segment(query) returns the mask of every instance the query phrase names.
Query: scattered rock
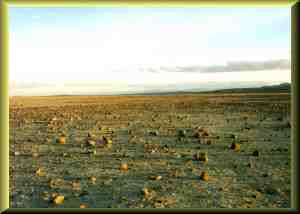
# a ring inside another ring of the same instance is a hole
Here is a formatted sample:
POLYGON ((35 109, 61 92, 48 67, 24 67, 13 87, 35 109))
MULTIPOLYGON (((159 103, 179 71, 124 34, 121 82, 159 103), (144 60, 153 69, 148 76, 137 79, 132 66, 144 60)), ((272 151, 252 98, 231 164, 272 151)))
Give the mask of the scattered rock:
POLYGON ((287 121, 286 126, 287 128, 291 128, 291 122, 289 121, 287 121))
POLYGON ((155 202, 154 205, 155 208, 165 208, 164 204, 161 202, 155 202))
POLYGON ((128 164, 126 163, 122 163, 119 169, 122 171, 128 171, 128 164))
POLYGON ((89 207, 85 204, 80 204, 79 208, 86 208, 89 207))
POLYGON ((194 156, 194 160, 200 160, 198 161, 208 162, 208 153, 206 152, 200 152, 198 151, 194 156))
POLYGON ((96 146, 96 142, 93 140, 89 140, 91 139, 87 140, 86 144, 88 145, 86 146, 92 146, 92 147, 96 146))
POLYGON ((104 137, 105 143, 105 147, 108 148, 112 148, 112 143, 113 143, 111 139, 105 138, 104 137))
POLYGON ((156 196, 156 192, 153 190, 147 188, 143 188, 142 193, 143 191, 144 197, 146 200, 150 200, 156 196))
POLYGON ((158 136, 159 134, 160 133, 156 130, 154 131, 150 131, 149 134, 153 136, 158 136))
POLYGON ((238 143, 232 143, 230 148, 235 151, 237 152, 241 151, 240 150, 241 145, 238 143))
POLYGON ((202 137, 206 137, 210 135, 209 134, 207 131, 204 131, 201 135, 202 137))
POLYGON ((96 180, 97 180, 95 176, 91 176, 88 178, 89 180, 92 184, 96 184, 96 180))
POLYGON ((229 138, 234 139, 236 139, 236 135, 232 134, 231 135, 230 133, 229 138))
POLYGON ((186 130, 179 130, 179 134, 178 132, 179 137, 186 137, 186 130))
POLYGON ((199 132, 204 132, 205 130, 205 129, 201 127, 197 127, 196 130, 199 132))
POLYGON ((46 201, 49 201, 50 200, 50 196, 49 192, 45 191, 43 192, 42 193, 42 199, 46 201))
POLYGON ((205 137, 209 136, 209 134, 207 130, 203 128, 199 127, 198 127, 195 134, 194 133, 194 137, 198 138, 205 137))
POLYGON ((208 139, 206 142, 207 145, 211 145, 212 144, 212 140, 208 139))
POLYGON ((160 197, 155 200, 156 201, 154 205, 157 208, 162 208, 171 206, 175 204, 176 204, 176 197, 172 196, 163 196, 165 197, 160 197))
POLYGON ((259 199, 262 197, 262 193, 259 191, 255 191, 255 193, 254 198, 259 199))
POLYGON ((158 175, 160 176, 150 176, 150 179, 153 180, 161 180, 162 178, 162 176, 158 175))
POLYGON ((64 201, 64 196, 62 195, 58 195, 53 198, 53 203, 59 205, 57 204, 62 204, 64 201))
POLYGON ((50 189, 51 188, 56 188, 62 185, 63 185, 64 181, 63 180, 58 178, 59 179, 51 179, 49 182, 50 189))
POLYGON ((83 197, 90 194, 89 193, 89 192, 85 190, 83 190, 79 195, 79 197, 83 197))
POLYGON ((42 168, 38 168, 35 173, 37 174, 35 175, 42 177, 40 176, 45 176, 46 174, 42 168))
POLYGON ((166 146, 165 144, 162 148, 162 149, 166 154, 169 150, 167 144, 166 146))
POLYGON ((65 144, 66 142, 66 138, 64 134, 62 134, 57 140, 58 143, 61 144, 65 144))
POLYGON ((33 152, 32 155, 33 158, 37 158, 39 155, 37 152, 33 152))
POLYGON ((255 164, 253 160, 250 160, 248 164, 246 165, 250 168, 254 168, 255 166, 255 164))
POLYGON ((81 185, 79 180, 75 180, 77 181, 72 181, 71 185, 72 183, 72 189, 75 190, 81 190, 81 185))
POLYGON ((95 138, 95 134, 94 136, 91 132, 88 132, 88 138, 92 139, 95 138))
POLYGON ((209 179, 208 172, 204 171, 203 171, 200 176, 200 178, 204 181, 208 181, 209 179))
POLYGON ((256 157, 260 156, 259 155, 259 151, 258 150, 254 150, 256 151, 253 151, 252 155, 256 157))

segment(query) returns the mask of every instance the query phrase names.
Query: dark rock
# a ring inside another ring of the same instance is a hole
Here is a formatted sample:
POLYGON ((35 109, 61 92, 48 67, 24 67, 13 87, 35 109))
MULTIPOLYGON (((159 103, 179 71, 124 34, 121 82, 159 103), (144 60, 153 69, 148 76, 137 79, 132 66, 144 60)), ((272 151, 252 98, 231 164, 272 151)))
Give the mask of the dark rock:
POLYGON ((229 137, 229 138, 234 139, 236 139, 236 136, 234 134, 230 134, 229 137))
POLYGON ((150 131, 149 134, 153 136, 158 136, 159 135, 158 131, 150 131))
POLYGON ((186 130, 179 130, 179 137, 185 137, 186 135, 186 130))
POLYGON ((256 157, 260 156, 259 155, 259 151, 258 150, 254 150, 256 151, 253 151, 252 155, 256 157))

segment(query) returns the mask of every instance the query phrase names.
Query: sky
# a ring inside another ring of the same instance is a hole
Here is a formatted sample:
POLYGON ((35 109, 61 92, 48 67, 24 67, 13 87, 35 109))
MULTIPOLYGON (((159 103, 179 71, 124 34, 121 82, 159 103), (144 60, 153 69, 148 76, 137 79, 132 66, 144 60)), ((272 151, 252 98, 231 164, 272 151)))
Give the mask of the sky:
POLYGON ((67 94, 113 94, 118 93, 199 89, 207 90, 234 87, 248 87, 275 84, 285 82, 291 82, 290 56, 291 52, 291 20, 289 7, 263 8, 228 7, 161 8, 100 7, 94 8, 49 8, 9 7, 9 95, 44 95, 67 94))

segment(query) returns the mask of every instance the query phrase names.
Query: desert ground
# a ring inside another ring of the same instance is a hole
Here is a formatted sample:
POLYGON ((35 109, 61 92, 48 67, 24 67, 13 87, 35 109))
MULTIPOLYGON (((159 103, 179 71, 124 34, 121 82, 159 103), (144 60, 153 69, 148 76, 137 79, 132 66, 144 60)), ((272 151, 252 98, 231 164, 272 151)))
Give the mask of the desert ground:
POLYGON ((289 93, 201 93, 193 94, 146 96, 63 96, 25 97, 10 97, 10 122, 9 126, 10 138, 10 207, 15 208, 33 207, 46 208, 289 208, 291 204, 291 120, 290 114, 291 98, 289 93))

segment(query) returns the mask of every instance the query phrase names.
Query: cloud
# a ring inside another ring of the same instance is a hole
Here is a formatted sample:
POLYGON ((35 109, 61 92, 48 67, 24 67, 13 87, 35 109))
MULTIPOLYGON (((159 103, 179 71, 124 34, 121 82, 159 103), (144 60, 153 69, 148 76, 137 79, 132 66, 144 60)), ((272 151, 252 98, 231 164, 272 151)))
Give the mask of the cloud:
POLYGON ((30 89, 44 87, 55 87, 55 84, 46 83, 30 82, 14 82, 16 81, 9 83, 9 88, 12 89, 30 89))
POLYGON ((243 61, 229 62, 225 65, 221 65, 201 66, 202 65, 196 66, 198 65, 192 66, 178 66, 173 68, 161 67, 161 70, 167 71, 178 72, 190 72, 209 73, 230 72, 256 71, 271 70, 278 70, 289 69, 291 68, 291 64, 289 60, 283 59, 278 60, 258 61, 243 61))

